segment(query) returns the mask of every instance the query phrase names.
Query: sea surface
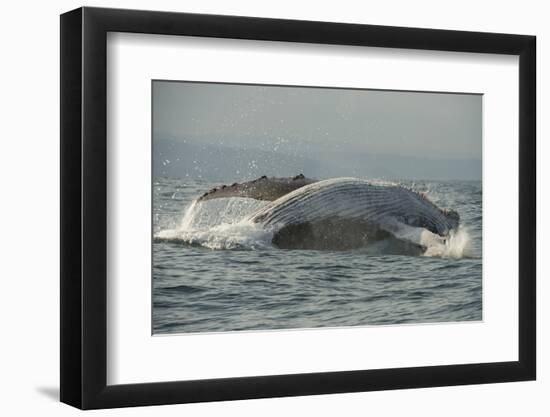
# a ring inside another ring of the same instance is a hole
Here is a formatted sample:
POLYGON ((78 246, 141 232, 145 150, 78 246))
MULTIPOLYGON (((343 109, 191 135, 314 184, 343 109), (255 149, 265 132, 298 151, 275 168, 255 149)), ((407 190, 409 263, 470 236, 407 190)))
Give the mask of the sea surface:
POLYGON ((461 226, 444 247, 432 248, 423 256, 386 255, 373 248, 347 251, 282 250, 271 246, 271 234, 260 227, 241 221, 247 214, 267 203, 243 198, 218 199, 196 204, 195 198, 222 182, 201 180, 165 178, 154 178, 153 195, 153 334, 162 334, 376 325, 473 321, 482 321, 482 186, 480 181, 402 181, 395 182, 425 194, 437 205, 457 210, 461 218, 461 226))

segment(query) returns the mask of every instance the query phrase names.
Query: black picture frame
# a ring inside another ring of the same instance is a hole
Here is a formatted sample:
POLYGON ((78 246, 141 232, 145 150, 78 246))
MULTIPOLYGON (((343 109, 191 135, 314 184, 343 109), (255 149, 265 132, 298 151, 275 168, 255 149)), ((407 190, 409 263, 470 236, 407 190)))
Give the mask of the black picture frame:
POLYGON ((89 409, 305 395, 534 380, 536 376, 536 118, 536 38, 531 36, 288 20, 163 12, 94 8, 83 7, 61 15, 61 304, 60 312, 61 320, 61 401, 82 409, 89 409), (519 334, 519 361, 299 374, 118 385, 107 385, 107 284, 107 173, 106 48, 107 32, 121 32, 277 41, 517 55, 519 59, 519 334))

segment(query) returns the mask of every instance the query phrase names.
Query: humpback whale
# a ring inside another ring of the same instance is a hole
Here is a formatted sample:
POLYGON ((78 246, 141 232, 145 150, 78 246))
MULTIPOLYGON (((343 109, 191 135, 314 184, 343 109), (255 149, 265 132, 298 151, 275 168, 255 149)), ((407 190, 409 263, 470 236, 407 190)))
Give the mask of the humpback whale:
POLYGON ((434 242, 444 243, 449 234, 460 225, 457 211, 441 209, 422 194, 398 185, 353 178, 336 178, 319 181, 299 175, 291 178, 272 178, 262 177, 257 180, 214 189, 203 195, 198 201, 228 197, 243 197, 269 201, 269 203, 250 214, 247 219, 273 232, 272 243, 279 248, 288 249, 343 250, 365 247, 377 242, 384 242, 388 247, 387 253, 421 254, 434 242))

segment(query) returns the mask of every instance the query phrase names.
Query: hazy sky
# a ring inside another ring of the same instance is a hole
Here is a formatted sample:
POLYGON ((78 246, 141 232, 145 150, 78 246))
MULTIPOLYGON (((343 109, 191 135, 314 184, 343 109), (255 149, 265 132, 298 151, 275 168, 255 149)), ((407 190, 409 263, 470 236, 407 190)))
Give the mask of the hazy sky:
MULTIPOLYGON (((315 161, 323 177, 322 167, 325 160, 332 166, 331 175, 335 172, 335 166, 343 166, 343 172, 348 160, 357 158, 356 165, 360 166, 360 155, 366 161, 383 160, 387 171, 380 172, 379 176, 424 176, 443 179, 454 178, 480 179, 482 143, 482 95, 288 87, 153 81, 153 138, 155 142, 167 139, 192 145, 224 147, 250 152, 271 152, 274 158, 283 155, 315 161), (410 161, 427 161, 421 175, 410 161), (453 172, 445 172, 448 160, 453 172), (461 177, 461 162, 467 172, 461 177), (405 159, 412 170, 404 168, 405 159)), ((376 175, 379 170, 372 169, 357 174, 376 175)))

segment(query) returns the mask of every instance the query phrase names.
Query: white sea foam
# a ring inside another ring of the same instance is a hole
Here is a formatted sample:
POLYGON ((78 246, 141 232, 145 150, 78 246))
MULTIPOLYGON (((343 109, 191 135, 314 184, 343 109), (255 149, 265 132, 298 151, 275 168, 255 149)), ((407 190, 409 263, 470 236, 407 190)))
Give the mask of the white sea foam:
POLYGON ((158 239, 165 240, 181 241, 193 245, 198 245, 213 249, 255 249, 271 247, 272 232, 258 224, 246 219, 249 214, 263 205, 267 202, 244 198, 226 198, 199 202, 195 200, 187 207, 181 220, 176 228, 161 230, 154 237, 158 239))
POLYGON ((470 237, 466 228, 461 226, 455 232, 454 230, 450 232, 449 236, 439 241, 435 241, 428 245, 424 256, 451 258, 473 257, 470 237))

